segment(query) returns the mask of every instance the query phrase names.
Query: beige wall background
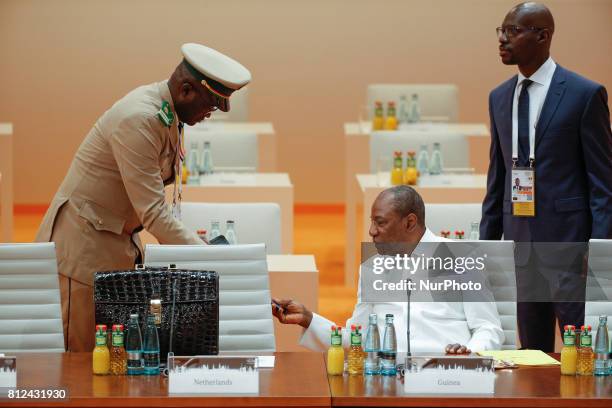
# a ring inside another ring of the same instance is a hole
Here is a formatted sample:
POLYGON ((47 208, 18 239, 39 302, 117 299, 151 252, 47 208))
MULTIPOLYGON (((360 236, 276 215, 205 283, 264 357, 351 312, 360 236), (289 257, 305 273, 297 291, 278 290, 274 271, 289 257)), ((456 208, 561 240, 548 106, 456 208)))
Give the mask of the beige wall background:
MULTIPOLYGON (((296 202, 340 203, 344 198, 343 174, 344 162, 342 123, 356 120, 369 83, 401 82, 410 83, 456 83, 460 90, 460 121, 488 123, 487 92, 514 73, 516 68, 503 66, 498 60, 495 28, 517 0, 347 1, 226 0, 220 1, 56 1, 0 0, 0 122, 14 122, 15 196, 16 204, 48 204, 63 178, 77 147, 97 118, 118 99, 136 86, 167 78, 180 59, 179 46, 185 42, 199 42, 218 49, 238 59, 252 70, 254 79, 250 91, 250 120, 274 122, 278 137, 279 170, 289 172, 296 189, 296 202)), ((612 89, 612 0, 552 0, 547 2, 557 20, 552 53, 557 62, 612 89)))

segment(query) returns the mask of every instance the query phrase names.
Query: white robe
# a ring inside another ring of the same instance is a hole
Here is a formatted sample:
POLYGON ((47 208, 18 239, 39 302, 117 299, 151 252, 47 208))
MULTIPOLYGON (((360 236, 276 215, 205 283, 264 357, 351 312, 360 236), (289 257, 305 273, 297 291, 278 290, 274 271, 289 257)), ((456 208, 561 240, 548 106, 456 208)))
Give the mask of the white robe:
MULTIPOLYGON (((500 349, 505 338, 495 304, 487 302, 410 302, 411 352, 444 352, 446 345, 457 343, 465 345, 473 351, 500 349)), ((382 342, 386 314, 390 313, 395 316, 394 322, 397 338, 398 352, 406 351, 406 320, 407 306, 406 302, 371 303, 361 302, 361 294, 359 289, 357 303, 352 315, 343 329, 343 342, 345 347, 349 346, 350 331, 345 329, 353 324, 362 326, 365 334, 370 314, 376 313, 382 342)), ((304 331, 299 344, 314 351, 325 351, 329 347, 331 328, 335 323, 313 312, 313 318, 309 327, 304 331)), ((420 242, 437 242, 450 240, 436 236, 427 228, 420 242)))

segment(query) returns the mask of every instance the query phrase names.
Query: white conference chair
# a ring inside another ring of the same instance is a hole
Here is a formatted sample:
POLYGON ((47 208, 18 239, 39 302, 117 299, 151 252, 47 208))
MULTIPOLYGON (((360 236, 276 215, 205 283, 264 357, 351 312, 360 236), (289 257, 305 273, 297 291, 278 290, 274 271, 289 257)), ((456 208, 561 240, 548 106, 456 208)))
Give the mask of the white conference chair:
POLYGON ((219 348, 221 352, 234 351, 238 352, 275 351, 275 339, 271 308, 271 299, 265 247, 262 243, 249 245, 221 245, 217 246, 179 245, 147 245, 145 249, 145 265, 150 266, 167 266, 174 263, 180 268, 212 270, 219 274, 219 348))
POLYGON ((57 263, 54 243, 34 243, 30 244, 0 244, 0 353, 25 352, 64 352, 63 325, 57 263))
POLYGON ((518 342, 515 269, 514 246, 514 241, 478 241, 483 253, 487 254, 486 265, 486 275, 493 289, 493 293, 505 338, 501 349, 516 349, 518 342))
POLYGON ((258 138, 256 133, 248 132, 224 131, 222 128, 223 124, 218 124, 219 129, 216 129, 217 124, 212 124, 209 128, 185 127, 185 146, 187 158, 192 147, 192 143, 197 143, 198 149, 203 149, 204 142, 209 141, 210 145, 214 168, 215 172, 253 172, 257 171, 259 158, 258 138))
POLYGON ((418 94, 421 111, 421 117, 423 121, 449 122, 457 122, 459 106, 458 97, 458 87, 453 84, 372 84, 367 87, 367 95, 366 99, 368 111, 368 119, 372 119, 375 101, 380 101, 384 103, 386 108, 386 103, 393 100, 399 109, 400 96, 405 95, 409 104, 413 94, 418 94))
POLYGON ((598 298, 597 301, 587 301, 585 304, 585 325, 591 325, 593 332, 593 343, 595 340, 595 335, 599 322, 599 316, 604 315, 608 315, 608 321, 609 337, 612 338, 612 300, 612 264, 612 240, 600 239, 590 239, 589 246, 588 264, 590 269, 587 281, 587 300, 590 296, 598 298))
POLYGON ((183 202, 181 206, 182 220, 186 227, 194 231, 201 229, 210 230, 212 220, 220 221, 221 233, 224 234, 225 223, 228 219, 235 221, 235 229, 239 244, 250 244, 265 243, 267 254, 282 254, 281 216, 280 207, 277 203, 213 203, 183 202))
MULTIPOLYGON (((464 169, 469 168, 470 162, 469 157, 469 146, 465 135, 441 132, 439 133, 405 130, 407 131, 402 130, 391 133, 383 131, 373 131, 370 138, 370 169, 371 173, 379 172, 378 165, 379 158, 388 158, 387 162, 392 164, 393 155, 395 151, 401 151, 404 159, 410 150, 415 152, 417 158, 421 145, 427 145, 430 159, 433 152, 433 143, 439 142, 445 168, 459 168, 464 169)), ((383 169, 387 171, 390 169, 383 169)))
POLYGON ((425 204, 425 218, 427 227, 435 234, 440 235, 441 230, 450 230, 452 239, 455 230, 461 230, 465 231, 465 238, 468 238, 472 222, 479 222, 481 218, 481 209, 482 207, 480 203, 469 203, 465 204, 425 204))

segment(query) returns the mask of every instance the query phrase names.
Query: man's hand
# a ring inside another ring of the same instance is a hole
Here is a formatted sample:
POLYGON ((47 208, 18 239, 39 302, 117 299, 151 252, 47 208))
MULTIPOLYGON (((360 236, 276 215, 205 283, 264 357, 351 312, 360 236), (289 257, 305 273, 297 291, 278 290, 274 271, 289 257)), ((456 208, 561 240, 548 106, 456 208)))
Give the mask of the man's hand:
POLYGON ((313 315, 305 306, 290 299, 280 299, 272 298, 272 313, 282 324, 297 324, 307 329, 310 325, 313 315))
POLYGON ((472 351, 465 346, 460 344, 450 344, 446 346, 445 351, 448 354, 470 354, 471 352, 472 351))

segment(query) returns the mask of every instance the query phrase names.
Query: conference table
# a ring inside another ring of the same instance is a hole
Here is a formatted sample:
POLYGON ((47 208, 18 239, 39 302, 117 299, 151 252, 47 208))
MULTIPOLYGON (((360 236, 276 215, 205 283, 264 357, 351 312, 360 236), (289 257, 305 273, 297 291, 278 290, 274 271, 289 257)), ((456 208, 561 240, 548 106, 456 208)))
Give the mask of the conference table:
POLYGON ((0 407, 23 407, 27 406, 150 407, 196 406, 201 407, 326 407, 337 406, 352 407, 378 406, 401 407, 579 407, 612 407, 612 377, 587 377, 561 376, 559 366, 539 367, 524 367, 496 371, 495 393, 491 395, 404 395, 400 380, 393 377, 327 376, 324 353, 311 353, 288 352, 276 354, 274 368, 259 370, 259 394, 252 395, 177 396, 168 394, 168 381, 166 377, 95 376, 91 374, 91 353, 35 354, 17 354, 17 388, 22 389, 65 389, 69 397, 63 400, 9 399, 0 400, 0 407))
MULTIPOLYGON (((293 253, 293 226, 294 188, 288 173, 217 173, 200 177, 200 184, 182 186, 182 196, 183 202, 230 203, 249 203, 268 202, 277 203, 281 209, 282 247, 282 252, 288 254, 293 253)), ((156 239, 146 231, 141 231, 140 236, 142 244, 157 243, 156 239)), ((173 184, 165 188, 166 203, 172 203, 173 197, 173 184)))

